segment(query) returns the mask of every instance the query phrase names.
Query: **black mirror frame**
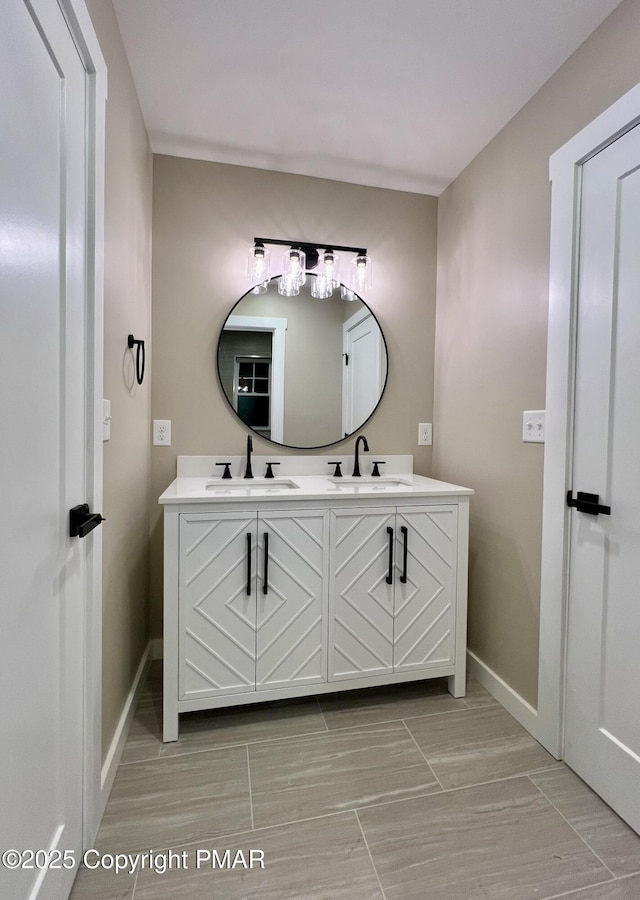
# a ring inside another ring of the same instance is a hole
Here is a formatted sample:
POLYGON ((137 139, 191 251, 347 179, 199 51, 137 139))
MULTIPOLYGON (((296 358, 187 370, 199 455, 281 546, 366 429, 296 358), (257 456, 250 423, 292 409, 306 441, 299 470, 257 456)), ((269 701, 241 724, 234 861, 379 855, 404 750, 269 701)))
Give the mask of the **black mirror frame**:
MULTIPOLYGON (((386 338, 378 320, 370 306, 357 293, 355 296, 369 312, 378 326, 384 347, 386 362, 386 368, 384 380, 378 401, 366 420, 349 434, 342 437, 337 441, 311 446, 301 446, 274 441, 266 437, 260 432, 250 427, 240 418, 224 388, 220 370, 220 337, 225 329, 225 325, 229 318, 240 303, 253 292, 251 287, 236 301, 227 315, 220 331, 216 347, 216 368, 219 387, 233 415, 241 424, 243 428, 247 429, 261 439, 280 447, 297 450, 318 450, 334 446, 348 440, 368 423, 376 412, 383 398, 387 385, 389 373, 389 356, 386 338)), ((275 281, 281 276, 275 276, 270 279, 270 283, 275 281)), ((341 285, 339 290, 347 286, 341 285)))

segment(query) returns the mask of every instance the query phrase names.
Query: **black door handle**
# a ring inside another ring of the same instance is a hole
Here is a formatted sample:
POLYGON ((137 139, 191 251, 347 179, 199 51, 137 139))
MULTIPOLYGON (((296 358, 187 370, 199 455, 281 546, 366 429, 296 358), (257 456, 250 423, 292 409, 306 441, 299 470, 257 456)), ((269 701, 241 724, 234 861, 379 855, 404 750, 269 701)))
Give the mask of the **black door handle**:
POLYGON ((388 572, 386 579, 387 584, 393 584, 393 551, 394 531, 392 527, 388 526, 387 529, 387 533, 389 536, 389 549, 388 572))
POLYGON ((567 494, 567 506, 575 508, 580 512, 592 515, 596 515, 600 514, 607 515, 611 515, 611 507, 599 504, 599 495, 577 491, 577 498, 572 497, 571 489, 567 494))
POLYGON ((69 525, 69 531, 70 537, 78 537, 83 538, 106 519, 98 513, 91 513, 87 503, 75 506, 70 510, 69 525))
POLYGON ((268 591, 268 571, 269 549, 269 537, 268 533, 264 533, 264 563, 263 586, 263 594, 267 595, 268 591))
POLYGON ((406 526, 401 526, 401 531, 403 535, 403 572, 400 578, 401 583, 407 583, 407 568, 408 546, 408 530, 406 526))
POLYGON ((252 536, 250 531, 246 536, 247 542, 247 583, 246 592, 247 596, 251 596, 252 567, 251 562, 251 552, 252 536))

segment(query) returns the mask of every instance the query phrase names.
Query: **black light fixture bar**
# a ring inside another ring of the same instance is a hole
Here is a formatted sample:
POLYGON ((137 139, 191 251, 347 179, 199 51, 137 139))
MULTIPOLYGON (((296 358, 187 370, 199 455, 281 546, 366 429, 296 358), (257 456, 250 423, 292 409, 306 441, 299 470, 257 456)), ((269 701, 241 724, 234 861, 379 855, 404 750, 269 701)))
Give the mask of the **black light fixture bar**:
POLYGON ((281 239, 276 239, 256 237, 253 244, 266 244, 282 246, 288 246, 292 248, 299 248, 306 252, 308 248, 317 252, 318 248, 330 249, 335 251, 352 252, 359 256, 367 256, 367 249, 349 246, 339 245, 329 242, 294 241, 281 239))

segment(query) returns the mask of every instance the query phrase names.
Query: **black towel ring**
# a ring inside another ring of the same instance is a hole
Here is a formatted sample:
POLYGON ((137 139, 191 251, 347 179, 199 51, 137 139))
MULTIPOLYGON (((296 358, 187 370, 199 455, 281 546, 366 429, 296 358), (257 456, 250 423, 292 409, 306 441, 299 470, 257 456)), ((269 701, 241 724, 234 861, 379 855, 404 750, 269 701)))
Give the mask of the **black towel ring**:
POLYGON ((138 384, 142 384, 144 376, 145 364, 145 348, 143 340, 139 340, 134 338, 133 334, 128 334, 128 348, 133 349, 134 345, 137 345, 136 356, 136 376, 138 384))

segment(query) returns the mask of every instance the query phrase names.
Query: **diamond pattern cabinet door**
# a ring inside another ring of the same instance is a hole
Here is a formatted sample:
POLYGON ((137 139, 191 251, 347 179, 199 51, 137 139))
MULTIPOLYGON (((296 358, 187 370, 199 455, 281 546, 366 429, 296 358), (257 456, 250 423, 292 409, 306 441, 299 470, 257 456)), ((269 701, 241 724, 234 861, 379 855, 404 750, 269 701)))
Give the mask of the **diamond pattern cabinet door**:
POLYGON ((180 608, 179 695, 181 700, 255 690, 256 556, 257 517, 254 513, 222 513, 213 518, 204 514, 182 515, 180 523, 180 608), (251 577, 249 581, 248 535, 250 535, 251 577))
POLYGON ((335 509, 331 514, 332 576, 330 593, 329 680, 349 679, 367 675, 387 674, 393 672, 393 585, 386 582, 389 571, 389 540, 388 527, 395 528, 395 508, 335 509))
POLYGON ((398 509, 397 522, 394 634, 394 671, 418 669, 455 662, 454 656, 457 532, 457 505, 398 509), (404 538, 402 527, 407 528, 407 582, 402 584, 404 552, 404 538))
POLYGON ((259 513, 258 526, 257 661, 256 666, 256 687, 263 690, 295 684, 312 684, 326 681, 326 623, 328 599, 328 510, 304 511, 259 513), (265 552, 265 533, 268 537, 267 593, 264 592, 265 552))

